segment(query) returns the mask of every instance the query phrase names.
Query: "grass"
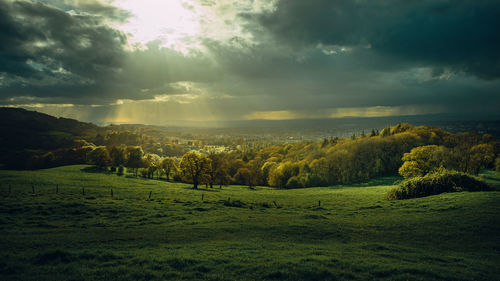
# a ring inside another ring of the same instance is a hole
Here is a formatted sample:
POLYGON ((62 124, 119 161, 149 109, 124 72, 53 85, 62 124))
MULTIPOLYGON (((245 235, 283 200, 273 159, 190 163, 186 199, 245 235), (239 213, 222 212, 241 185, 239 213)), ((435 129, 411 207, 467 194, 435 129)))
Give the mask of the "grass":
MULTIPOLYGON (((185 184, 98 173, 87 166, 69 166, 37 171, 0 171, 0 280, 7 280, 305 280, 500 280, 500 192, 448 193, 423 198, 386 202, 385 195, 397 178, 383 178, 364 185, 284 190, 262 187, 251 189, 239 186, 194 190, 185 184)), ((493 172, 483 172, 482 176, 492 183, 500 183, 500 174, 493 172)))

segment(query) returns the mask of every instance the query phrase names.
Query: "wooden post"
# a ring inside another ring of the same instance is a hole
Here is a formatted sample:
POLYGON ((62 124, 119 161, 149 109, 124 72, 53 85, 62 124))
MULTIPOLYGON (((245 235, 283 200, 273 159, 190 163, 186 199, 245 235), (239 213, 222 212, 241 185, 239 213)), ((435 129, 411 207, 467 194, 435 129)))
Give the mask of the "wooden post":
POLYGON ((230 202, 230 198, 229 196, 227 201, 230 202))
POLYGON ((111 196, 112 198, 113 196, 113 190, 112 188, 110 192, 111 196))
POLYGON ((82 189, 82 195, 85 195, 85 190, 83 186, 82 189))
POLYGON ((274 200, 273 202, 276 208, 278 208, 278 206, 276 202, 274 200))
POLYGON ((318 201, 318 207, 322 206, 321 205, 321 201, 319 199, 318 201))
POLYGON ((149 199, 151 199, 152 191, 150 191, 149 195, 149 199))

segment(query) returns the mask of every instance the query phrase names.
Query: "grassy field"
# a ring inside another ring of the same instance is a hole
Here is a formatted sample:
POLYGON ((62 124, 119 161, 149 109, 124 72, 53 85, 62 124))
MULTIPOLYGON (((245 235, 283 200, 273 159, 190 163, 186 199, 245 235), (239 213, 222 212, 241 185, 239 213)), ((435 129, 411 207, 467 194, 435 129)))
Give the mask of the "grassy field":
MULTIPOLYGON (((0 280, 160 280, 164 279, 253 280, 500 280, 500 192, 452 193, 401 201, 385 201, 385 195, 397 178, 384 178, 360 185, 287 190, 260 187, 253 189, 239 186, 194 190, 189 185, 156 180, 147 180, 96 172, 90 166, 68 166, 40 171, 0 171, 0 280)), ((486 171, 481 176, 491 184, 499 186, 500 174, 486 171)))

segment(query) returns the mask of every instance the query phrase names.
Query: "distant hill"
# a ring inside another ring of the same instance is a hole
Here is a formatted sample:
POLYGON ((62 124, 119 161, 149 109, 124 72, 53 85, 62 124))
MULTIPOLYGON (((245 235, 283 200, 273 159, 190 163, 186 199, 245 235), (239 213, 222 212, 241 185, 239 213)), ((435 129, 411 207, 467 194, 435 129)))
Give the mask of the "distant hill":
POLYGON ((12 130, 28 130, 38 132, 58 131, 68 133, 74 135, 79 135, 86 132, 96 132, 100 127, 90 123, 86 123, 71 119, 60 117, 59 118, 46 114, 34 111, 30 111, 20 108, 10 108, 0 107, 0 128, 12 130))
POLYGON ((81 122, 73 119, 61 118, 54 117, 46 114, 19 108, 6 108, 0 108, 0 142, 0 166, 15 168, 23 168, 27 159, 34 154, 46 151, 68 148, 72 146, 75 140, 84 136, 92 136, 104 129, 93 124, 81 122))

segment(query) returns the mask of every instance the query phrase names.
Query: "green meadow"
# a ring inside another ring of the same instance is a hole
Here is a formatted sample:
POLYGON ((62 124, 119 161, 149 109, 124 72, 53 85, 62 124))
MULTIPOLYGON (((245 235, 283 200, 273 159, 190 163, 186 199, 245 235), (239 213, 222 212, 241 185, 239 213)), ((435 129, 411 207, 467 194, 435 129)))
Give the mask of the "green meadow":
MULTIPOLYGON (((187 184, 102 173, 89 166, 80 165, 33 171, 0 171, 0 280, 305 280, 500 280, 500 191, 449 193, 411 200, 387 201, 385 195, 400 178, 392 177, 380 178, 364 184, 287 190, 262 187, 224 186, 220 188, 194 190, 187 184)), ((485 171, 480 176, 499 191, 500 173, 485 171)))

